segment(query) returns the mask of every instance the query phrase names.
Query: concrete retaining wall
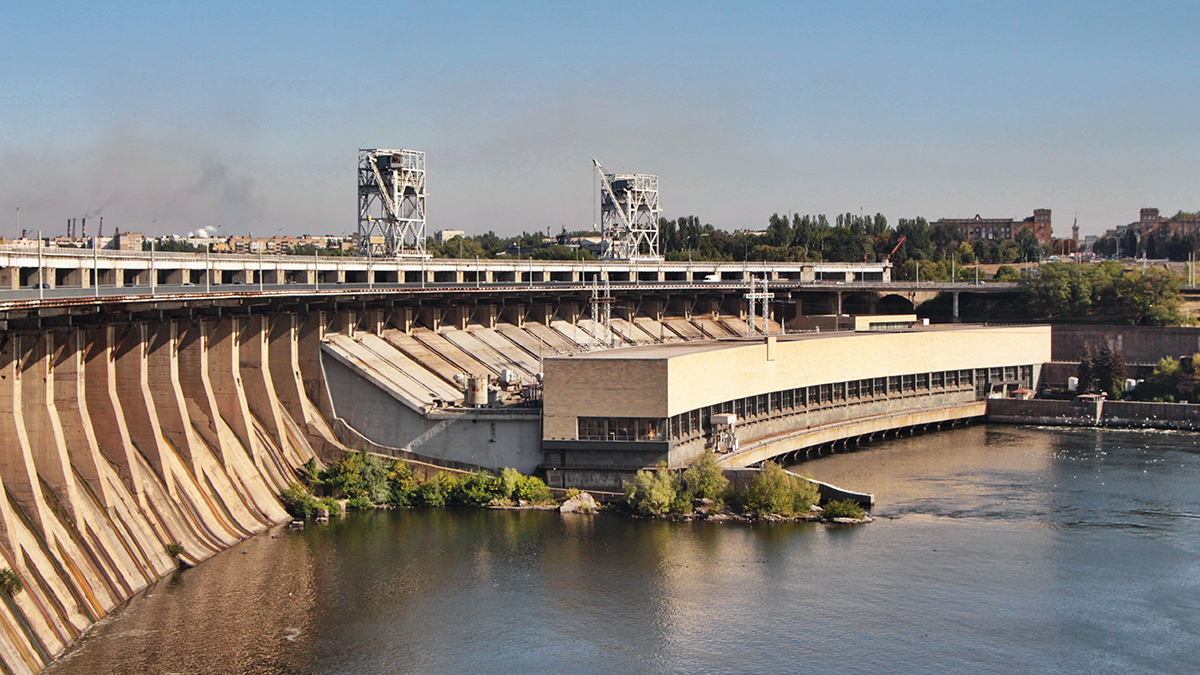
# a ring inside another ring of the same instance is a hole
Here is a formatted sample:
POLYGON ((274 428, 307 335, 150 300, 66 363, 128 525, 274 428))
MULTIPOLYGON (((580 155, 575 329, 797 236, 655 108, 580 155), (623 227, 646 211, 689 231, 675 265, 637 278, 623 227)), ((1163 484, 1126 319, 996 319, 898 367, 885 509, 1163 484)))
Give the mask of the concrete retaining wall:
POLYGON ((1124 355, 1126 363, 1156 363, 1163 357, 1176 357, 1200 352, 1200 328, 1113 326, 1072 326, 1054 325, 1052 332, 1052 361, 1077 361, 1082 358, 1085 348, 1090 347, 1094 349, 1106 345, 1124 355))
POLYGON ((994 399, 987 402, 987 418, 989 422, 1062 426, 1093 426, 1127 428, 1149 428, 1200 431, 1200 405, 1181 403, 1160 403, 1117 401, 1084 402, 1076 401, 994 399))

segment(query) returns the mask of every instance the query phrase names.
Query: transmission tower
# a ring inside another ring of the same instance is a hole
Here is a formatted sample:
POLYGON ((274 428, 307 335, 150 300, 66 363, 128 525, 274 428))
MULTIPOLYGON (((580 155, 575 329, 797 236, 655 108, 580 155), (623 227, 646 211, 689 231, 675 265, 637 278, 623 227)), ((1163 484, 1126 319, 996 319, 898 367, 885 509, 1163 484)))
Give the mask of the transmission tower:
POLYGON ((601 210, 600 226, 603 243, 601 258, 627 260, 639 259, 660 261, 658 223, 660 213, 657 175, 642 174, 607 174, 597 160, 593 159, 601 184, 600 204, 601 210))
POLYGON ((744 296, 748 303, 749 315, 746 325, 746 336, 749 337, 760 332, 757 323, 758 307, 761 302, 761 315, 763 319, 763 325, 761 331, 762 335, 768 335, 770 329, 769 324, 771 317, 769 302, 773 299, 774 295, 768 291, 768 283, 766 279, 762 279, 762 291, 757 291, 755 278, 751 277, 749 281, 749 290, 744 296))
POLYGON ((359 149, 358 176, 359 215, 356 252, 359 256, 384 257, 425 257, 425 214, 426 204, 424 152, 404 150, 359 149))
POLYGON ((603 328, 603 334, 596 336, 604 348, 613 348, 616 342, 611 320, 611 312, 614 299, 611 294, 609 284, 607 280, 603 291, 604 295, 600 295, 598 280, 594 280, 591 298, 591 315, 594 323, 603 328))

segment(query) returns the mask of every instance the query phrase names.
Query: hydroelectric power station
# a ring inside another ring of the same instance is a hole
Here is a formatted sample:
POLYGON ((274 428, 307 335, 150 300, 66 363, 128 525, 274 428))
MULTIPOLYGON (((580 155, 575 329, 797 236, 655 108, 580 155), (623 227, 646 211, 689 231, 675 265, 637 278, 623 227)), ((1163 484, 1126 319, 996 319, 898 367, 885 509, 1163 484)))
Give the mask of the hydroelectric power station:
POLYGON ((887 263, 731 263, 664 261, 658 253, 656 176, 602 172, 605 254, 600 261, 506 259, 481 261, 432 259, 424 252, 424 155, 415 151, 361 151, 357 258, 196 254, 49 248, 0 250, 0 488, 0 566, 12 569, 25 591, 0 596, 0 671, 34 674, 117 605, 183 563, 194 564, 288 517, 277 498, 307 460, 329 461, 360 449, 408 460, 423 473, 511 468, 544 474, 552 486, 612 490, 638 469, 664 461, 677 467, 710 450, 732 469, 821 445, 918 426, 950 424, 982 415, 980 401, 992 390, 1034 386, 1050 353, 1049 328, 925 327, 913 315, 914 302, 941 292, 979 296, 1012 291, 1002 286, 894 284, 887 263))

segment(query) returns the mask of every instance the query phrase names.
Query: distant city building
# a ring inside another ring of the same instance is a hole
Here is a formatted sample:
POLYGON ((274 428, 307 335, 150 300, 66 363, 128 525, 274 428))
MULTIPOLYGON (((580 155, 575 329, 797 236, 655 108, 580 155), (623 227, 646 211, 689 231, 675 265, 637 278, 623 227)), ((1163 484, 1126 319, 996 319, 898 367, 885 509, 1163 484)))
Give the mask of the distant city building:
POLYGON ((1200 231, 1200 217, 1193 214, 1184 214, 1179 217, 1163 218, 1157 208, 1143 208, 1140 212, 1139 221, 1128 226, 1134 228, 1141 239, 1151 235, 1162 241, 1169 239, 1175 236, 1183 236, 1200 231))
POLYGON ((1041 245, 1050 245, 1052 241, 1051 209, 1036 209, 1033 215, 1023 220, 983 218, 979 215, 965 219, 940 219, 936 224, 949 223, 957 226, 964 240, 1012 240, 1023 230, 1029 230, 1041 245))
POLYGON ((571 242, 576 245, 579 249, 586 251, 596 257, 600 256, 603 250, 603 239, 599 236, 586 236, 574 238, 571 242))
POLYGON ((465 232, 461 230, 445 229, 436 232, 435 239, 439 244, 444 244, 452 239, 456 237, 465 237, 465 232))
POLYGON ((1183 213, 1167 218, 1162 217, 1157 208, 1142 208, 1137 221, 1108 230, 1095 244, 1095 250, 1106 255, 1118 255, 1156 258, 1165 256, 1168 243, 1174 238, 1200 233, 1200 215, 1183 213))

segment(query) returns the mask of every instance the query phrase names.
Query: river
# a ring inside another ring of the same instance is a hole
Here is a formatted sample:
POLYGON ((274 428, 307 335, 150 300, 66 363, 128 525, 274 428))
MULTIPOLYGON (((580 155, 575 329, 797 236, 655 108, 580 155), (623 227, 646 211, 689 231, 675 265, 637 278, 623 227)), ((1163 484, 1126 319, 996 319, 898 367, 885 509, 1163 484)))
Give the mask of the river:
POLYGON ((278 528, 157 583, 112 613, 45 672, 50 673, 865 673, 1191 673, 1200 659, 1200 434, 981 425, 875 443, 854 452, 823 457, 796 467, 832 483, 877 494, 876 522, 862 527, 802 523, 680 523, 535 511, 405 510, 361 513, 296 532, 278 528))

